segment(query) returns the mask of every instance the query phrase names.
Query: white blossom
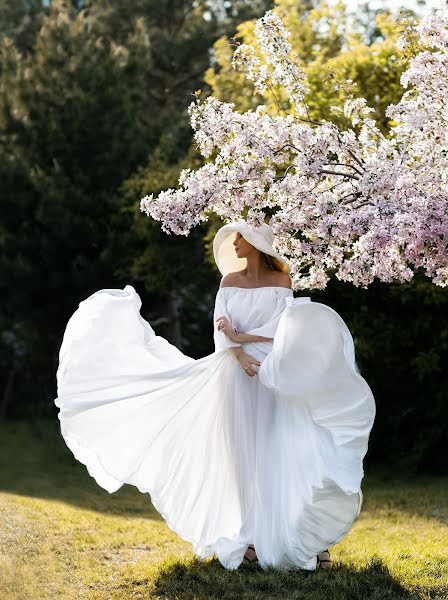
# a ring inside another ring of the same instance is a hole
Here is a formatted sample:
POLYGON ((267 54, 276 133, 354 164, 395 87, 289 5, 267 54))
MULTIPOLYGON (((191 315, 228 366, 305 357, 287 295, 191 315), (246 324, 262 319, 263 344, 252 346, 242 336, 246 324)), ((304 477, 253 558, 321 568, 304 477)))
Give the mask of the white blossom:
POLYGON ((196 142, 203 156, 215 158, 196 171, 185 169, 180 173, 178 190, 168 189, 155 198, 151 195, 141 199, 141 210, 161 222, 164 232, 186 235, 197 224, 207 219, 210 209, 226 221, 238 219, 248 210, 247 221, 255 225, 264 221, 268 210, 276 209, 269 222, 276 234, 276 248, 290 264, 293 289, 325 288, 330 273, 357 286, 366 286, 376 279, 386 282, 411 280, 414 270, 421 267, 436 285, 448 286, 448 20, 441 14, 428 16, 412 28, 417 32, 422 51, 412 59, 401 79, 404 90, 400 103, 387 107, 386 116, 395 123, 386 138, 378 128, 364 99, 350 97, 339 110, 351 121, 352 127, 343 131, 330 121, 315 122, 309 119, 306 102, 309 86, 298 57, 292 53, 288 33, 275 10, 266 13, 256 24, 256 46, 239 45, 234 52, 233 67, 242 71, 260 94, 270 87, 283 85, 290 102, 290 111, 284 116, 270 116, 263 106, 239 114, 234 105, 210 97, 201 102, 198 98, 190 105, 189 112, 196 142))

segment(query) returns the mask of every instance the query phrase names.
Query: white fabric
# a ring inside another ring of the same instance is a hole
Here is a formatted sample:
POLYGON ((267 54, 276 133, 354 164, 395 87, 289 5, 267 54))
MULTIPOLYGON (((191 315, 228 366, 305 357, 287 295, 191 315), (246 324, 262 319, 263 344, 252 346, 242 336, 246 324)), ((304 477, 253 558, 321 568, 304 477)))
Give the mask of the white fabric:
POLYGON ((112 493, 126 482, 151 495, 151 500, 173 531, 191 543, 197 556, 205 558, 215 553, 224 567, 234 569, 240 565, 248 544, 254 543, 261 567, 315 569, 316 554, 346 536, 358 514, 361 504, 362 463, 375 412, 371 390, 355 368, 352 337, 342 320, 332 309, 304 298, 293 299, 292 290, 280 287, 246 288, 227 287, 217 291, 214 313, 214 353, 194 361, 156 333, 140 314, 141 299, 130 285, 121 290, 101 290, 84 300, 69 321, 63 338, 57 375, 60 430, 70 450, 102 488, 112 493), (216 327, 216 317, 227 316, 237 330, 274 338, 270 341, 242 344, 245 350, 263 363, 254 377, 246 375, 229 348, 235 345, 216 327))

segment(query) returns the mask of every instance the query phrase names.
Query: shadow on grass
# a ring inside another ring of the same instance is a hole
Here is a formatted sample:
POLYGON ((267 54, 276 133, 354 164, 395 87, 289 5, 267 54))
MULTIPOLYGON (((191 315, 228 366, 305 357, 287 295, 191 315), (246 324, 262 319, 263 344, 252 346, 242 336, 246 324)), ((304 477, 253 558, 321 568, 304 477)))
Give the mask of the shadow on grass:
MULTIPOLYGON (((151 503, 149 494, 141 494, 134 486, 126 485, 112 495, 100 487, 88 473, 86 467, 75 459, 62 438, 59 421, 56 415, 54 419, 41 419, 34 421, 0 421, 0 491, 48 499, 60 500, 82 508, 115 514, 123 514, 156 520, 163 520, 151 503)), ((420 515, 434 519, 444 524, 448 524, 448 477, 397 477, 392 471, 368 474, 363 484, 364 498, 363 510, 387 519, 403 512, 409 515, 420 515)))
POLYGON ((363 510, 367 510, 384 519, 394 518, 399 513, 404 513, 409 516, 420 516, 432 519, 448 526, 448 476, 429 476, 421 475, 397 476, 393 471, 377 472, 368 476, 363 484, 364 498, 363 510))
POLYGON ((296 570, 285 573, 272 568, 263 571, 260 566, 248 565, 240 566, 236 571, 227 571, 216 558, 204 562, 196 558, 188 564, 177 562, 159 572, 150 598, 157 598, 185 600, 234 599, 263 599, 292 598, 299 600, 415 600, 421 596, 404 588, 391 574, 385 564, 376 557, 364 568, 357 570, 335 564, 333 570, 313 571, 296 570))
POLYGON ((135 486, 125 485, 112 495, 99 486, 89 474, 85 466, 75 459, 65 443, 60 432, 59 419, 54 420, 42 419, 35 421, 0 421, 0 492, 4 492, 51 500, 59 500, 80 508, 113 514, 125 514, 129 517, 147 518, 153 520, 163 520, 151 503, 150 494, 141 494, 135 486))

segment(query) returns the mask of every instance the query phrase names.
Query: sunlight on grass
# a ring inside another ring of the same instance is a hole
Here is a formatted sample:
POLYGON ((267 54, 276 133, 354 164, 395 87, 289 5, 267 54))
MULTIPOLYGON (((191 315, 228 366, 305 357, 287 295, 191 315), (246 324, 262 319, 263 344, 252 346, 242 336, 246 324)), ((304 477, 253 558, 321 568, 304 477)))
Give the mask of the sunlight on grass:
POLYGON ((312 600, 417 599, 448 600, 448 480, 444 478, 395 479, 390 476, 367 475, 363 489, 365 497, 363 510, 351 533, 331 551, 335 566, 331 572, 279 572, 273 569, 263 571, 255 565, 244 566, 235 571, 226 571, 215 557, 202 562, 191 552, 191 546, 172 532, 152 506, 149 497, 130 486, 125 486, 114 494, 108 494, 90 478, 84 466, 74 460, 59 434, 58 423, 41 421, 36 423, 4 423, 0 425, 0 599, 68 598, 111 599, 141 598, 168 599, 249 598, 253 599, 288 598, 312 600))

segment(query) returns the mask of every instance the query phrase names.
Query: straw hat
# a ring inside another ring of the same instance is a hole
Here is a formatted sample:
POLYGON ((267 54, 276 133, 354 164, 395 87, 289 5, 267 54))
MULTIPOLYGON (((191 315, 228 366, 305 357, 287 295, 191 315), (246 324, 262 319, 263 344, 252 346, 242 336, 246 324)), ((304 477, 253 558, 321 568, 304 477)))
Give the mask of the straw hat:
POLYGON ((287 262, 276 252, 272 246, 274 239, 274 233, 271 227, 265 222, 260 227, 249 226, 245 220, 240 220, 226 224, 221 227, 216 234, 213 243, 213 251, 215 261, 223 277, 228 273, 242 270, 246 268, 247 262, 246 258, 239 258, 236 254, 233 243, 235 239, 235 233, 238 232, 252 245, 260 251, 276 258, 288 266, 287 262))

